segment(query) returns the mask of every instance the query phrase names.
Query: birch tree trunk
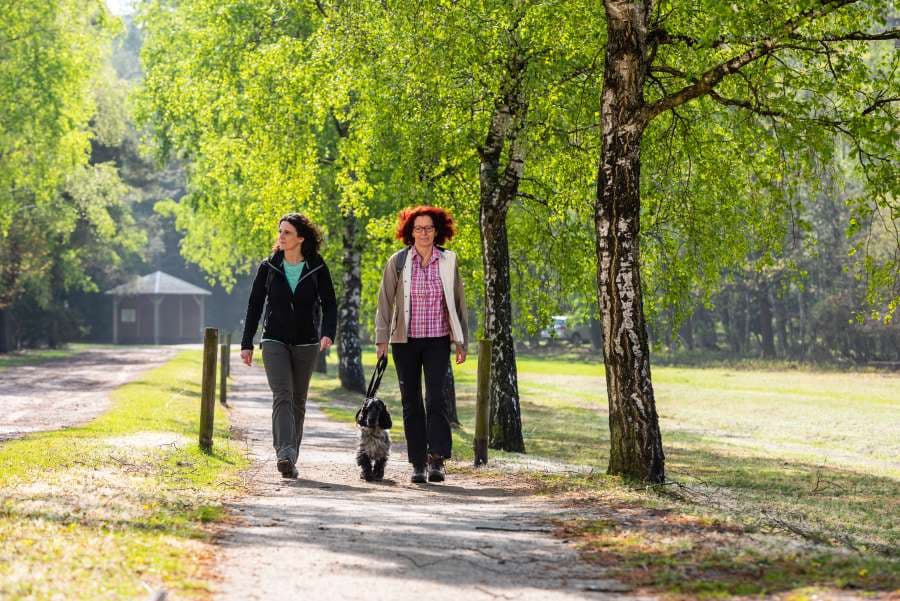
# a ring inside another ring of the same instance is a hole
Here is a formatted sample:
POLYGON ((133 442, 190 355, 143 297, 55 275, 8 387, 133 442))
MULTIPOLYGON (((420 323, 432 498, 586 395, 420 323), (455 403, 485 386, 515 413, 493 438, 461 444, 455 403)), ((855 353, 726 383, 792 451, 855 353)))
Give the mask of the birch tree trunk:
POLYGON ((525 453, 522 431, 514 343, 512 333, 512 317, 508 243, 506 227, 506 219, 510 203, 516 196, 524 165, 523 137, 527 107, 523 91, 523 78, 526 62, 522 57, 514 56, 508 60, 506 82, 496 102, 484 145, 480 149, 480 218, 485 294, 485 336, 492 341, 490 391, 490 427, 489 446, 494 449, 525 453), (505 165, 501 167, 501 158, 506 143, 509 148, 505 165))
POLYGON ((338 311, 338 338, 337 343, 339 359, 339 378, 343 388, 365 394, 366 384, 361 358, 361 347, 359 339, 359 314, 361 294, 361 257, 362 251, 358 233, 359 222, 352 210, 343 219, 343 229, 342 233, 343 249, 342 263, 343 269, 343 291, 338 311))
POLYGON ((608 34, 601 105, 602 146, 595 211, 598 269, 598 292, 603 322, 604 353, 610 416, 611 448, 608 473, 631 479, 659 483, 665 480, 664 458, 651 378, 646 320, 643 313, 639 245, 640 219, 640 158, 641 140, 646 123, 642 90, 647 67, 647 28, 649 3, 618 0, 605 0, 608 34))

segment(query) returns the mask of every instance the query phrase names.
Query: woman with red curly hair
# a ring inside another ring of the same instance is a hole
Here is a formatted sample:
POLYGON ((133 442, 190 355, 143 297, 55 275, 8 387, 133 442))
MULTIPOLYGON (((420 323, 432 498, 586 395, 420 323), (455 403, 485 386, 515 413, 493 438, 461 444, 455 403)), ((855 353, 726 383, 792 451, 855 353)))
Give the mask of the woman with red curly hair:
POLYGON ((376 317, 376 345, 378 358, 385 356, 390 342, 400 388, 409 462, 413 465, 412 483, 423 483, 427 481, 439 482, 445 479, 444 460, 451 456, 451 429, 443 385, 449 365, 450 344, 454 342, 457 364, 464 362, 467 354, 468 325, 464 292, 455 253, 440 246, 453 237, 456 229, 452 216, 446 210, 431 206, 417 206, 399 212, 396 237, 404 242, 405 248, 391 256, 386 265, 380 287, 376 317), (423 370, 427 395, 427 408, 423 401, 422 384, 423 370))

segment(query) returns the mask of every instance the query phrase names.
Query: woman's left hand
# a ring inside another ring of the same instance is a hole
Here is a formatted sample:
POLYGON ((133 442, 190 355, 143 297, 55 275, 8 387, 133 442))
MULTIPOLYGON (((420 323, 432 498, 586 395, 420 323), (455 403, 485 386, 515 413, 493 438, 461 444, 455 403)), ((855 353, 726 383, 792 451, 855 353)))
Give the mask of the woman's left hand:
POLYGON ((465 360, 467 355, 465 347, 461 345, 456 345, 456 364, 462 364, 465 360))
POLYGON ((320 351, 324 351, 331 347, 333 343, 332 339, 326 336, 323 336, 320 341, 320 351))

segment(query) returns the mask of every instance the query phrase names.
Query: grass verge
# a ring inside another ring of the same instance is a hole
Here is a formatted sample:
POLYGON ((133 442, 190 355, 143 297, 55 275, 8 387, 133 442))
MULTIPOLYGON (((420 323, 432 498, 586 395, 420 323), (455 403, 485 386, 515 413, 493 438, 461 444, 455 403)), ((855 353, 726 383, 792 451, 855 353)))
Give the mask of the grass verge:
MULTIPOLYGON (((802 599, 824 589, 879 594, 900 589, 900 479, 900 441, 895 434, 900 418, 900 377, 891 374, 806 372, 788 369, 655 368, 654 381, 671 485, 656 488, 636 487, 605 475, 609 441, 602 365, 586 361, 528 356, 517 361, 526 456, 491 451, 491 464, 510 468, 537 491, 580 509, 582 518, 558 524, 559 535, 578 544, 588 559, 601 563, 612 575, 638 586, 682 598, 775 595, 802 599)), ((472 459, 476 358, 472 357, 455 371, 458 412, 462 426, 454 431, 454 458, 450 473, 467 473, 472 459)), ((362 399, 341 389, 337 378, 316 375, 312 383, 312 397, 323 402, 328 416, 350 422, 362 399)), ((403 440, 401 413, 394 369, 387 370, 380 394, 395 416, 394 440, 403 440)), ((364 356, 369 374, 375 363, 371 351, 364 356)))
POLYGON ((0 598, 19 599, 73 598, 117 599, 147 595, 148 590, 163 587, 184 599, 205 599, 209 592, 205 563, 211 556, 212 523, 223 519, 223 501, 240 485, 239 471, 247 465, 242 446, 229 438, 228 415, 217 406, 214 452, 204 455, 198 447, 201 352, 188 351, 112 393, 113 409, 84 426, 33 435, 0 445, 0 598))
POLYGON ((13 367, 37 365, 45 362, 69 357, 83 351, 82 349, 67 347, 68 348, 48 349, 38 349, 12 352, 0 354, 0 371, 13 367))
POLYGON ((114 348, 114 345, 91 343, 68 343, 64 347, 53 349, 29 349, 7 353, 0 353, 0 371, 14 367, 38 365, 50 361, 68 358, 98 348, 114 348))

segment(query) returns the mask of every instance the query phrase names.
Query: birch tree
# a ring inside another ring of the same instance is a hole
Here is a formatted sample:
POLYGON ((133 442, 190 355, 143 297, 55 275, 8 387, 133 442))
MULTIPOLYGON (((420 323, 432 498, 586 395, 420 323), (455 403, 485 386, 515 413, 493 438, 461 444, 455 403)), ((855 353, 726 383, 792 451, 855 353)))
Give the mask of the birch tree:
MULTIPOLYGON (((897 54, 890 49, 900 32, 885 25, 890 8, 889 2, 844 0, 809 0, 771 4, 764 1, 734 4, 701 1, 682 4, 644 0, 604 0, 607 41, 600 108, 602 117, 602 150, 599 163, 595 213, 598 295, 603 317, 605 364, 610 411, 611 447, 609 473, 651 482, 665 480, 664 457, 652 385, 640 263, 643 138, 659 123, 677 123, 681 111, 699 111, 707 127, 724 126, 744 133, 719 150, 725 158, 733 146, 755 148, 756 154, 743 160, 767 165, 766 154, 777 152, 809 171, 832 155, 837 137, 857 150, 860 176, 867 182, 866 196, 857 200, 860 211, 887 210, 895 216, 897 105, 900 95, 897 54)), ((776 178, 775 169, 761 170, 764 177, 776 178)), ((751 195, 738 201, 755 202, 751 195)))
MULTIPOLYGON (((367 111, 370 170, 366 177, 372 184, 430 202, 438 200, 453 210, 462 226, 463 244, 477 241, 481 264, 478 287, 484 298, 483 333, 492 341, 490 446, 510 451, 524 451, 513 332, 513 307, 507 222, 509 211, 529 202, 543 205, 542 214, 552 214, 549 203, 566 204, 570 190, 549 184, 542 176, 525 180, 526 165, 535 165, 534 175, 548 175, 539 165, 550 163, 555 152, 565 154, 569 127, 576 129, 593 116, 577 110, 583 89, 590 90, 598 55, 598 31, 583 25, 592 21, 587 3, 555 2, 426 2, 407 5, 360 1, 335 3, 338 8, 333 22, 336 44, 360 58, 352 77, 365 80, 360 97, 360 111, 367 111), (546 188, 556 188, 549 201, 546 188)), ((536 227, 537 239, 526 243, 541 246, 549 232, 536 227)), ((552 174, 563 180, 570 173, 552 174)))

